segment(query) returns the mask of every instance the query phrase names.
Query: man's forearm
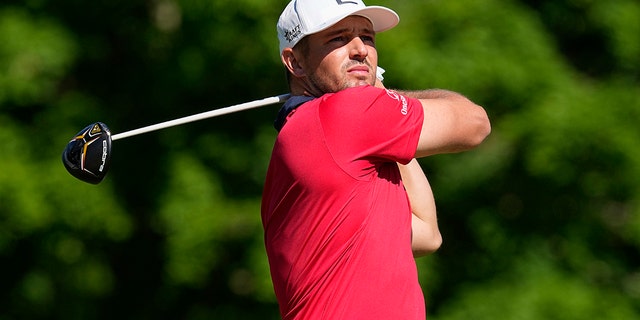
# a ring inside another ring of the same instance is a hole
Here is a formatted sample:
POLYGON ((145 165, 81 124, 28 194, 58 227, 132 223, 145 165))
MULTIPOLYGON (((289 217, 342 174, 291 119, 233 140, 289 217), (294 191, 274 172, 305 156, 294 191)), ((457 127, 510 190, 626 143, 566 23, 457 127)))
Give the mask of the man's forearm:
POLYGON ((428 181, 422 169, 416 159, 413 159, 408 165, 398 165, 409 201, 412 213, 412 249, 416 257, 425 255, 435 251, 439 248, 442 242, 442 237, 438 228, 435 202, 432 190, 428 181))

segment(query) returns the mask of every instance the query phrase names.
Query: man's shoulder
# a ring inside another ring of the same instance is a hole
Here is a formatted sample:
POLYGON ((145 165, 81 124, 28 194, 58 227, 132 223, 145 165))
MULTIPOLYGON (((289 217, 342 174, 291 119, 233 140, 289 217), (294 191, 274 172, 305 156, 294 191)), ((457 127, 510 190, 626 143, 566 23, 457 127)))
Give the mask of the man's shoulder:
POLYGON ((331 102, 342 103, 346 101, 353 103, 355 102, 370 103, 375 100, 387 90, 379 88, 372 86, 359 86, 357 87, 352 87, 344 89, 340 91, 323 95, 321 100, 327 102, 331 102))
POLYGON ((326 102, 329 104, 341 104, 348 103, 352 105, 357 105, 370 106, 375 104, 378 105, 399 105, 406 106, 410 101, 417 100, 403 95, 393 90, 371 86, 367 85, 368 86, 361 86, 348 88, 338 92, 325 94, 321 98, 318 102, 326 102))
POLYGON ((385 91, 385 89, 380 88, 369 85, 364 85, 366 86, 359 86, 347 88, 333 94, 336 95, 377 95, 385 91))

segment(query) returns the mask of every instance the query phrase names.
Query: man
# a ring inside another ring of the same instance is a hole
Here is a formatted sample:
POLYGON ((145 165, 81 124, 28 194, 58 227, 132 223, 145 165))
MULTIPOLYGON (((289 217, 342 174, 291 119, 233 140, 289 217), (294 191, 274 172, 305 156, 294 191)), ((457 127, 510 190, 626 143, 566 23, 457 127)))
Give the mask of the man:
POLYGON ((266 247, 274 287, 283 319, 426 319, 424 298, 418 280, 414 257, 435 251, 442 242, 437 225, 433 196, 427 180, 415 158, 442 153, 464 151, 479 145, 491 131, 485 110, 459 94, 443 90, 400 92, 386 90, 376 75, 377 69, 376 33, 393 28, 400 20, 391 9, 365 5, 359 0, 293 0, 284 10, 278 22, 281 58, 286 69, 292 96, 283 107, 276 121, 278 132, 264 187, 262 214, 266 247))

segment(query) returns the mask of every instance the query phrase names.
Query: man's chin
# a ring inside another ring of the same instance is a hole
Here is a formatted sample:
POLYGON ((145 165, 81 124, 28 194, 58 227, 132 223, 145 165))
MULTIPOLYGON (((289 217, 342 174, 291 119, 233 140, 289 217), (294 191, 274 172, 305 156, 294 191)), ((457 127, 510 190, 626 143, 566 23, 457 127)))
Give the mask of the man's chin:
POLYGON ((371 85, 372 87, 376 83, 368 80, 354 80, 352 81, 348 81, 344 88, 358 87, 363 86, 367 86, 371 85))

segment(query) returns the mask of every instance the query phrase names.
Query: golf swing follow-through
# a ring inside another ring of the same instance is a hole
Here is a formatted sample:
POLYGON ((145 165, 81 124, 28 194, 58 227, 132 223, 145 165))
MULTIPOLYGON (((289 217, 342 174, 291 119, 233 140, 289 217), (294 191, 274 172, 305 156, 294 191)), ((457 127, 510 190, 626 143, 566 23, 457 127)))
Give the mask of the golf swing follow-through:
POLYGON ((261 207, 261 215, 265 246, 274 291, 283 320, 316 319, 388 319, 421 320, 426 318, 426 305, 414 258, 435 252, 442 243, 433 193, 428 180, 416 158, 467 151, 480 145, 492 130, 485 109, 461 94, 444 89, 430 89, 415 91, 389 90, 382 82, 375 35, 395 27, 401 20, 396 12, 386 7, 365 5, 361 0, 291 0, 282 12, 276 25, 281 61, 286 71, 290 94, 283 95, 167 122, 112 136, 107 126, 99 122, 86 127, 70 141, 63 153, 63 162, 70 173, 81 180, 95 184, 101 181, 109 168, 112 140, 222 114, 285 101, 274 124, 277 132, 265 178, 261 207))
POLYGON ((109 169, 111 156, 112 141, 187 123, 259 107, 283 102, 288 99, 289 93, 262 99, 197 114, 148 126, 141 128, 113 135, 107 126, 101 122, 94 123, 84 128, 70 140, 62 154, 62 160, 64 165, 68 172, 78 179, 88 183, 97 184, 102 181, 109 169))

